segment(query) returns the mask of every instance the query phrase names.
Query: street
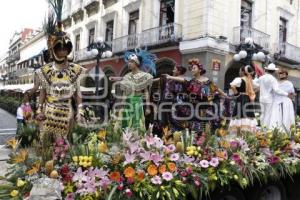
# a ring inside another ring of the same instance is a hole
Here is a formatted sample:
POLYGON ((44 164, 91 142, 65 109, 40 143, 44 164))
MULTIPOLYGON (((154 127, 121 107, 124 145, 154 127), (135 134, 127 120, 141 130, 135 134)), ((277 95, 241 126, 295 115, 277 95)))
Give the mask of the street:
POLYGON ((5 111, 1 109, 0 110, 0 176, 4 176, 7 168, 6 160, 10 151, 9 149, 6 149, 4 145, 6 140, 14 136, 15 135, 16 127, 16 120, 14 116, 5 111))

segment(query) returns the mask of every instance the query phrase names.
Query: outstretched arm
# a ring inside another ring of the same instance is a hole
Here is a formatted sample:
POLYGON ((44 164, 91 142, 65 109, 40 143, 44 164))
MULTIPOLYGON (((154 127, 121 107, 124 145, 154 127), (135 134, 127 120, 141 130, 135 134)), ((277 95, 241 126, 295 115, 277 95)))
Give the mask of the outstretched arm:
POLYGON ((111 81, 122 81, 123 79, 123 77, 116 77, 110 76, 109 79, 111 81))
POLYGON ((167 74, 166 77, 167 79, 172 80, 183 83, 183 82, 187 81, 182 77, 179 77, 171 76, 167 74))

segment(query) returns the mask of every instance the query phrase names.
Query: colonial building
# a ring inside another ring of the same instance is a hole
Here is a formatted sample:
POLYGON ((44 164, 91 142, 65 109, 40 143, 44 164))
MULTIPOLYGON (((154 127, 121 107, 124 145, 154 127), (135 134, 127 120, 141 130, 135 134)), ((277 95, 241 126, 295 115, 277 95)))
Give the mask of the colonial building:
POLYGON ((26 39, 23 43, 20 48, 20 59, 17 64, 16 74, 17 76, 17 80, 16 80, 18 84, 28 84, 33 83, 33 71, 38 68, 45 64, 43 58, 43 50, 47 49, 47 42, 45 34, 43 31, 35 31, 26 38, 26 39))
MULTIPOLYGON (((296 88, 300 89, 300 66, 300 0, 282 0, 278 1, 262 0, 150 0, 66 0, 64 6, 64 14, 63 19, 65 30, 70 34, 74 44, 74 60, 89 68, 96 66, 96 59, 86 59, 86 47, 96 38, 101 37, 111 45, 114 57, 107 59, 102 59, 100 66, 107 75, 123 76, 127 69, 122 57, 123 51, 139 48, 148 48, 160 58, 157 63, 158 74, 171 71, 173 61, 186 66, 188 58, 199 57, 207 70, 207 75, 221 87, 226 90, 229 88, 229 82, 237 75, 240 64, 233 61, 233 56, 236 52, 236 48, 239 44, 244 43, 245 38, 250 37, 254 40, 255 44, 259 45, 264 53, 272 55, 276 53, 278 58, 276 64, 287 69, 296 88)), ((262 62, 255 63, 261 66, 262 62)))
POLYGON ((20 48, 23 43, 26 39, 28 35, 29 35, 34 31, 31 29, 26 28, 19 32, 15 32, 9 43, 8 56, 6 60, 7 64, 8 82, 10 84, 16 84, 17 82, 17 77, 16 73, 17 69, 17 62, 19 61, 20 57, 20 48))

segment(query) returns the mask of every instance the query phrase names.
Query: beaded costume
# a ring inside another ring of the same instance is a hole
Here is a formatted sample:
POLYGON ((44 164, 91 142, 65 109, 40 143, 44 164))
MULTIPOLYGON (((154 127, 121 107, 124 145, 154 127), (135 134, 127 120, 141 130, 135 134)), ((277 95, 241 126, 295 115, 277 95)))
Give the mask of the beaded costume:
POLYGON ((46 100, 44 108, 45 118, 43 125, 42 134, 49 134, 65 136, 69 133, 74 114, 72 106, 72 98, 76 93, 80 94, 80 81, 85 69, 78 65, 73 63, 70 63, 68 68, 62 70, 55 68, 55 63, 50 63, 52 64, 47 64, 40 69, 35 72, 37 79, 40 83, 41 87, 46 90, 46 100))

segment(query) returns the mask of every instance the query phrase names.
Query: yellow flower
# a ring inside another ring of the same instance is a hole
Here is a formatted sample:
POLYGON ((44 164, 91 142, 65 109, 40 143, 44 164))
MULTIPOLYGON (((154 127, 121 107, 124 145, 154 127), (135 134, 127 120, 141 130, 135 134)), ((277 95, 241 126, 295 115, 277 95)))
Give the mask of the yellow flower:
POLYGON ((237 180, 239 179, 238 175, 234 175, 234 179, 237 180))
POLYGON ((99 152, 104 153, 106 153, 108 151, 108 147, 107 147, 106 143, 102 142, 99 144, 98 143, 98 148, 99 152))
POLYGON ((25 185, 26 182, 20 179, 18 179, 17 183, 17 187, 23 187, 21 186, 25 185))
POLYGON ((106 131, 104 130, 100 130, 97 135, 97 136, 100 140, 104 140, 106 136, 106 131))
POLYGON ((20 163, 24 162, 27 158, 28 154, 28 151, 26 149, 22 149, 21 151, 12 158, 13 164, 20 163))
POLYGON ((90 162, 92 162, 93 158, 92 156, 89 156, 87 161, 90 162))
POLYGON ((16 197, 19 193, 18 190, 14 190, 13 191, 12 190, 10 194, 12 197, 16 197))
POLYGON ((72 158, 73 162, 78 162, 78 156, 73 156, 72 158))
POLYGON ((72 193, 73 191, 74 186, 69 183, 64 187, 64 190, 65 194, 72 193))

